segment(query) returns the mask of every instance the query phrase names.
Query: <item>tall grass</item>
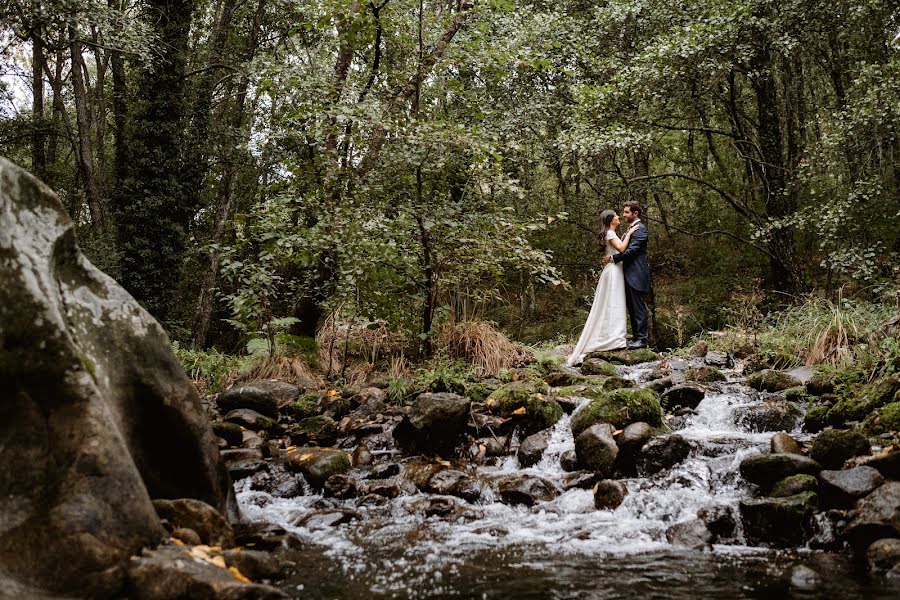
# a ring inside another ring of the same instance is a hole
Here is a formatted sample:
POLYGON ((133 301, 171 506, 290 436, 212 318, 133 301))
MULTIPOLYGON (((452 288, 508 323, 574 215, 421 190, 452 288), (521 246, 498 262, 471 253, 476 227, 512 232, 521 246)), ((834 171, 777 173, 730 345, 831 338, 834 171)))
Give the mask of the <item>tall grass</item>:
POLYGON ((528 351, 522 346, 510 340, 492 323, 485 321, 464 321, 454 324, 448 323, 439 330, 436 340, 436 346, 439 351, 453 359, 459 359, 467 361, 479 376, 494 376, 502 369, 507 369, 522 363, 529 357, 528 351))

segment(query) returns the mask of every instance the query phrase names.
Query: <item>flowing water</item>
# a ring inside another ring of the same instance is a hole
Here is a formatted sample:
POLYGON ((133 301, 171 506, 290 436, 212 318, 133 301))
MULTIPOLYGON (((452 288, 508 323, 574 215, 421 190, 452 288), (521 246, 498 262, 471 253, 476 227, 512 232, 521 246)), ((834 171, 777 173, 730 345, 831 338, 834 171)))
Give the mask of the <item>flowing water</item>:
MULTIPOLYGON (((485 484, 480 500, 471 504, 453 496, 438 497, 447 507, 443 515, 429 514, 428 505, 437 497, 429 494, 406 495, 380 503, 326 499, 316 494, 282 499, 250 488, 249 479, 237 483, 238 499, 246 517, 278 524, 308 544, 294 553, 295 572, 282 586, 287 591, 302 598, 449 598, 692 598, 703 596, 738 598, 785 597, 895 598, 897 592, 867 581, 845 556, 808 550, 778 551, 746 546, 739 525, 733 544, 713 546, 711 550, 693 550, 668 544, 665 533, 671 525, 696 518, 698 509, 715 506, 735 507, 752 492, 737 473, 741 459, 767 449, 772 433, 750 433, 735 424, 734 409, 760 402, 754 391, 731 381, 708 393, 679 433, 695 447, 687 461, 651 477, 624 480, 629 491, 623 504, 614 510, 596 510, 590 490, 570 489, 551 501, 530 507, 502 504, 485 484), (324 506, 351 509, 357 518, 336 526, 297 521, 324 506)), ((483 479, 523 471, 558 483, 564 474, 559 457, 574 446, 567 415, 553 429, 550 445, 540 463, 522 470, 514 456, 503 459, 496 465, 476 467, 483 479)), ((637 380, 646 379, 648 366, 620 367, 621 375, 637 380)))

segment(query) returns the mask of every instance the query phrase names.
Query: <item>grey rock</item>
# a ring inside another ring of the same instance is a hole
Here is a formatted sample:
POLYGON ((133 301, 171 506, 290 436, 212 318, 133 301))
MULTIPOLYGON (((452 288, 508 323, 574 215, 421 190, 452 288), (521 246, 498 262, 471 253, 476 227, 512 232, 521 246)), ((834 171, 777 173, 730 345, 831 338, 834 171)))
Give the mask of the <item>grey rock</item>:
POLYGON ((900 482, 889 481, 883 484, 868 495, 857 501, 855 515, 844 530, 845 537, 858 552, 862 552, 877 539, 886 538, 900 538, 900 482))
POLYGON ((804 492, 811 491, 817 492, 819 488, 819 483, 817 478, 811 475, 805 474, 797 474, 785 478, 774 484, 771 491, 768 495, 775 498, 793 496, 804 492))
POLYGON ((575 450, 567 450, 561 455, 560 461, 562 469, 567 472, 574 472, 579 470, 580 468, 577 454, 575 450))
POLYGON ((276 420, 261 414, 251 409, 240 408, 242 409, 235 409, 226 414, 224 420, 257 431, 261 430, 280 431, 281 427, 276 420))
POLYGON ((693 383, 683 383, 672 387, 663 392, 660 397, 660 402, 664 410, 671 412, 678 408, 688 408, 693 409, 698 406, 705 396, 705 389, 700 385, 693 383))
POLYGON ((575 449, 579 463, 583 468, 591 470, 605 477, 612 473, 618 453, 618 447, 614 439, 612 426, 608 424, 596 424, 582 431, 575 439, 575 449))
POLYGON ((649 424, 642 422, 638 422, 627 425, 616 439, 618 445, 621 452, 632 454, 637 454, 644 445, 651 439, 653 434, 652 429, 649 424))
POLYGON ((765 498, 742 501, 739 505, 745 536, 750 544, 763 543, 778 547, 787 547, 801 545, 811 535, 810 519, 817 508, 817 496, 813 491, 784 498, 765 498))
POLYGON ((524 475, 513 475, 500 482, 498 489, 499 495, 503 502, 508 504, 532 506, 538 503, 554 499, 558 495, 555 486, 542 478, 524 475))
POLYGON ((394 430, 394 438, 402 445, 408 448, 426 452, 449 453, 459 441, 465 430, 471 402, 468 398, 450 393, 424 393, 416 398, 408 414, 394 430))
POLYGON ((224 550, 221 554, 225 561, 227 566, 237 568, 245 576, 252 580, 271 579, 278 579, 281 574, 281 566, 278 560, 272 553, 242 548, 238 549, 224 550))
POLYGON ((646 476, 654 474, 679 464, 689 456, 692 448, 690 443, 685 438, 678 434, 672 434, 667 436, 659 437, 651 440, 644 445, 640 452, 637 464, 638 472, 646 476))
POLYGON ((204 543, 211 545, 230 546, 234 544, 234 533, 232 527, 222 515, 213 507, 199 500, 190 499, 160 500, 153 501, 153 506, 161 519, 165 519, 175 528, 189 528, 196 532, 204 543))
POLYGON ((734 366, 734 362, 731 356, 725 352, 717 351, 710 351, 705 356, 704 362, 710 366, 720 368, 730 368, 734 366))
POLYGON ((707 529, 713 534, 713 541, 718 541, 731 538, 734 534, 736 527, 736 521, 732 509, 727 506, 712 506, 701 508, 697 513, 697 517, 705 523, 707 529))
POLYGON ((712 542, 714 537, 707 527, 706 523, 702 520, 698 518, 676 524, 669 527, 666 531, 666 537, 668 542, 674 545, 683 546, 696 549, 700 549, 707 548, 712 542))
POLYGON ((341 499, 346 499, 356 497, 357 493, 355 481, 346 474, 335 474, 328 477, 323 486, 323 494, 326 496, 341 499))
POLYGON ((871 570, 876 573, 885 573, 900 564, 900 539, 896 538, 885 538, 873 542, 868 548, 866 552, 867 561, 871 570))
POLYGON ((627 487, 620 481, 606 479, 597 483, 593 490, 594 502, 595 508, 600 509, 614 509, 621 505, 628 493, 627 487))
POLYGON ((817 476, 822 467, 815 461, 807 457, 793 454, 763 454, 751 456, 743 460, 740 465, 740 473, 747 480, 767 490, 771 489, 775 483, 793 475, 803 474, 817 476))
POLYGON ((288 453, 284 460, 286 468, 302 473, 309 483, 314 487, 321 488, 329 477, 336 474, 343 474, 349 471, 351 465, 349 455, 342 450, 327 448, 309 447, 311 448, 298 448, 288 453))
POLYGON ((571 489, 591 489, 601 479, 597 474, 590 471, 576 471, 567 473, 561 478, 560 484, 565 492, 571 489))
POLYGON ((154 497, 193 497, 207 502, 234 519, 239 516, 229 475, 218 453, 216 438, 195 389, 173 353, 165 331, 124 289, 90 263, 76 244, 76 228, 60 202, 47 186, 6 160, 0 158, 0 406, 0 487, 3 503, 0 531, 0 570, 5 576, 62 594, 76 592, 87 597, 117 595, 130 557, 143 547, 155 545, 165 533, 151 504, 154 497))
MULTIPOLYGON (((275 396, 270 390, 263 387, 251 384, 242 384, 233 387, 221 393, 218 397, 216 402, 220 411, 226 413, 238 409, 249 409, 274 419, 279 418, 279 404, 275 396)), ((296 392, 299 397, 299 389, 293 386, 296 392)))
POLYGON ((551 432, 549 429, 537 433, 527 437, 521 442, 517 452, 518 459, 522 467, 529 467, 539 462, 548 446, 551 432))
POLYGON ((269 465, 265 460, 257 459, 243 459, 228 462, 227 467, 232 479, 236 481, 253 475, 267 469, 269 465))
POLYGON ((790 581, 791 587, 798 590, 807 592, 817 590, 822 584, 822 577, 814 570, 804 565, 797 565, 791 570, 790 581))
POLYGON ((794 454, 801 455, 802 453, 799 443, 795 439, 785 432, 780 432, 775 434, 774 434, 770 441, 771 452, 777 454, 794 454))
POLYGON ((819 473, 820 484, 820 495, 823 505, 833 507, 851 507, 856 500, 867 495, 884 483, 884 477, 875 469, 868 466, 859 466, 846 470, 824 470, 819 473))
POLYGON ((755 405, 736 409, 734 413, 737 424, 752 432, 789 431, 795 429, 800 422, 803 414, 799 407, 794 403, 782 400, 771 400, 755 405))
POLYGON ((827 469, 839 469, 850 457, 869 454, 870 446, 866 437, 858 431, 830 429, 819 433, 811 444, 809 455, 827 469))

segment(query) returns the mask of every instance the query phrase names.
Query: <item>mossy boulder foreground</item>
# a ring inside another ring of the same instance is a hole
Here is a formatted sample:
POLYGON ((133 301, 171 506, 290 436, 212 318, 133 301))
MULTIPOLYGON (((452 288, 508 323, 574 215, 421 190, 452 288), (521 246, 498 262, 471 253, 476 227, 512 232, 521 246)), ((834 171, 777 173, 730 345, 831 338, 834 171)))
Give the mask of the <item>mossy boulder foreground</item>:
POLYGON ((802 382, 791 374, 781 371, 766 369, 765 370, 754 373, 748 377, 746 382, 749 387, 759 391, 774 392, 778 392, 789 389, 803 386, 802 382))
POLYGON ((602 423, 607 423, 620 430, 633 422, 643 422, 657 427, 662 425, 663 412, 659 401, 659 397, 654 391, 645 388, 641 389, 625 388, 603 393, 591 392, 592 401, 573 415, 571 422, 572 433, 577 437, 581 432, 595 424, 602 423))
POLYGON ((512 418, 525 435, 530 435, 552 426, 563 416, 564 412, 560 404, 546 394, 548 390, 547 385, 524 381, 508 383, 494 392, 485 401, 486 406, 494 413, 506 418, 512 418))
POLYGON ((56 196, 37 179, 0 158, 0 330, 0 494, 4 499, 0 524, 0 573, 32 587, 93 597, 120 596, 129 560, 144 547, 156 545, 166 534, 152 503, 154 499, 191 498, 204 501, 232 520, 239 516, 230 479, 195 389, 174 356, 164 330, 126 291, 87 260, 76 244, 74 226, 56 196))
POLYGON ((602 351, 592 352, 586 356, 585 363, 592 359, 598 359, 609 363, 627 365, 634 365, 654 361, 660 358, 658 354, 648 348, 643 348, 632 350, 602 351))
POLYGON ((900 391, 900 376, 890 376, 861 387, 849 393, 838 401, 828 412, 827 419, 830 424, 838 426, 853 422, 860 422, 864 420, 875 410, 881 408, 894 401, 896 396, 900 391))

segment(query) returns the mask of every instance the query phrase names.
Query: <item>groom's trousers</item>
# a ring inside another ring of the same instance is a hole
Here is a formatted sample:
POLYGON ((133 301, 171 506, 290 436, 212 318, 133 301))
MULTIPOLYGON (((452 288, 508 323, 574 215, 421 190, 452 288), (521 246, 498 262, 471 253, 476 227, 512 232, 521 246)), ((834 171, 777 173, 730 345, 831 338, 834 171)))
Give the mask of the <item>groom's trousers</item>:
POLYGON ((648 336, 648 321, 646 305, 643 295, 643 293, 633 288, 626 283, 626 306, 631 324, 633 341, 640 341, 647 342, 648 336))

